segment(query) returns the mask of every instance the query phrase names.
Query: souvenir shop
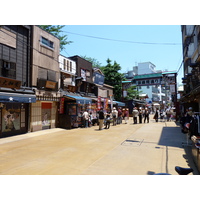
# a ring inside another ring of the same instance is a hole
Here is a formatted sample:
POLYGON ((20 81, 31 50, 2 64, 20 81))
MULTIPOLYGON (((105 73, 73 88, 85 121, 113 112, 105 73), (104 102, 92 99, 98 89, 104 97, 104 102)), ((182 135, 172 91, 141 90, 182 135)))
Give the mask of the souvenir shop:
POLYGON ((30 104, 36 102, 36 96, 32 94, 14 93, 0 92, 0 137, 4 137, 17 135, 20 134, 27 133, 29 129, 29 122, 30 118, 29 117, 30 111, 29 113, 30 108, 30 104))
POLYGON ((85 110, 87 110, 91 111, 91 109, 96 109, 92 102, 92 99, 80 96, 81 95, 75 94, 71 95, 67 94, 60 98, 60 103, 58 121, 59 127, 62 128, 70 129, 80 127, 82 126, 82 115, 85 110))

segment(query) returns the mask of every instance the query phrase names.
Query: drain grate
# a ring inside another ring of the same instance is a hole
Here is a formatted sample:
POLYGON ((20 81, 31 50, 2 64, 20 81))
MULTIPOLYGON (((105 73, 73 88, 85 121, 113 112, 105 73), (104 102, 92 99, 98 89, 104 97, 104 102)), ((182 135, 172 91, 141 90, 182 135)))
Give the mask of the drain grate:
POLYGON ((121 143, 121 145, 128 146, 140 146, 142 144, 143 140, 142 138, 142 140, 138 139, 129 139, 125 140, 125 141, 121 143))

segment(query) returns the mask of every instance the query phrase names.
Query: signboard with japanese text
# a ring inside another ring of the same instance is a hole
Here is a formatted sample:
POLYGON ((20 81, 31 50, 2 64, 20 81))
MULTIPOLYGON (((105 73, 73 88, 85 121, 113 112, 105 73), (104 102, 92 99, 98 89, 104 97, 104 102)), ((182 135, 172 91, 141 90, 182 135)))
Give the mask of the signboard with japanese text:
POLYGON ((64 98, 60 98, 60 105, 59 112, 60 114, 64 114, 64 98))
POLYGON ((0 77, 0 87, 11 88, 20 89, 21 85, 21 81, 16 80, 2 77, 0 77))

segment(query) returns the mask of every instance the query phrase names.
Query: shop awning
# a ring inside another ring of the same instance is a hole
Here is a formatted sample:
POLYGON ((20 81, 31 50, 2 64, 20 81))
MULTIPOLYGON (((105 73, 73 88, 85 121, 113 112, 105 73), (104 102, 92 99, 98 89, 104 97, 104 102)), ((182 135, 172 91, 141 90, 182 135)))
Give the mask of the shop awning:
POLYGON ((66 95, 63 96, 69 99, 74 100, 79 104, 91 104, 92 100, 92 99, 80 96, 66 95))
POLYGON ((113 101, 117 104, 119 105, 117 106, 121 106, 124 107, 125 105, 125 103, 117 101, 113 101))
POLYGON ((11 93, 0 92, 0 102, 7 103, 35 103, 36 101, 36 95, 25 94, 11 93))

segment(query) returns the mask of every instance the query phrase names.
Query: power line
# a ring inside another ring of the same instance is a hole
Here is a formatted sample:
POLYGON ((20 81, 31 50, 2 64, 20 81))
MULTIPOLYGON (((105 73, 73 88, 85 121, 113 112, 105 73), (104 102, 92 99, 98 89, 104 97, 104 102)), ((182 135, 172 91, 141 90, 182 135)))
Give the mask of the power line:
POLYGON ((147 42, 139 42, 133 41, 121 40, 106 38, 94 36, 81 34, 77 33, 75 33, 67 31, 62 31, 69 34, 77 35, 81 36, 86 37, 97 39, 112 41, 119 42, 130 43, 137 44, 152 45, 182 45, 179 43, 163 43, 147 42))

